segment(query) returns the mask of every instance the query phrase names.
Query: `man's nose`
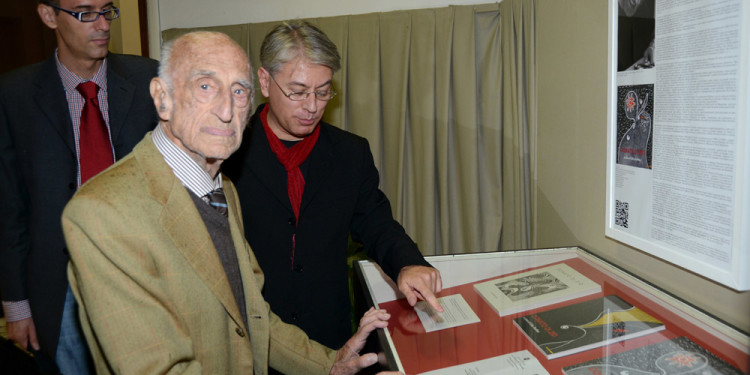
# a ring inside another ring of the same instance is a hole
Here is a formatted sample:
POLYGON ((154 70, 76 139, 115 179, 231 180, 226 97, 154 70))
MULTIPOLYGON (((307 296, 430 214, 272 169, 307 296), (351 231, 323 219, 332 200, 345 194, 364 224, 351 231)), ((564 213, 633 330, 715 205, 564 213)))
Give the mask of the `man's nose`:
POLYGON ((223 122, 227 123, 231 121, 233 116, 232 104, 232 100, 231 93, 224 95, 217 95, 216 102, 213 111, 218 118, 223 122))
POLYGON ((103 31, 109 31, 111 22, 110 20, 106 20, 104 16, 100 14, 99 16, 94 22, 96 30, 103 31))
POLYGON ((316 94, 313 91, 312 93, 308 93, 308 95, 303 101, 303 108, 308 111, 311 112, 316 112, 317 110, 317 106, 318 106, 316 94))

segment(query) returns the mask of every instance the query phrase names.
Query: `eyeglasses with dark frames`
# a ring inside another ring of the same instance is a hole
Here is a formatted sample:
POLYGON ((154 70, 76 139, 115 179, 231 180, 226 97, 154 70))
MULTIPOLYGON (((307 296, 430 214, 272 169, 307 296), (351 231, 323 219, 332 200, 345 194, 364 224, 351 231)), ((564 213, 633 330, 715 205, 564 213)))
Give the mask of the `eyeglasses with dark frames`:
POLYGON ((113 7, 100 11, 83 11, 77 12, 69 10, 47 3, 47 5, 53 8, 71 15, 81 22, 94 22, 98 20, 100 16, 103 16, 106 20, 110 21, 118 18, 120 14, 120 9, 113 7))
POLYGON ((294 91, 287 93, 279 84, 271 74, 268 74, 283 94, 288 98, 293 101, 303 101, 307 99, 310 94, 314 94, 316 99, 323 101, 328 101, 336 96, 336 92, 330 89, 325 91, 294 91))

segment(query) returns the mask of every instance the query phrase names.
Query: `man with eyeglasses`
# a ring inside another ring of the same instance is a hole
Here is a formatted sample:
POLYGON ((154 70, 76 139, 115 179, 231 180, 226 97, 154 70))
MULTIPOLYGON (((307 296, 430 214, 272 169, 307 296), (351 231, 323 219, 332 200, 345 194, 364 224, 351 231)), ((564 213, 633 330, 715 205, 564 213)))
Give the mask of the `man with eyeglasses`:
POLYGON ((144 134, 156 125, 157 117, 148 90, 149 80, 157 74, 157 62, 146 58, 109 53, 110 25, 121 13, 110 0, 39 0, 37 11, 43 23, 56 32, 57 50, 48 60, 9 73, 0 78, 0 192, 3 199, 0 209, 0 285, 9 338, 32 353, 41 370, 48 373, 85 374, 90 372, 88 352, 80 332, 74 299, 69 290, 66 272, 69 257, 61 230, 60 217, 65 204, 86 180, 131 151, 144 134))
POLYGON ((440 273, 426 262, 415 244, 393 218, 389 201, 378 187, 379 178, 367 140, 321 121, 326 107, 335 94, 332 80, 333 72, 340 68, 340 57, 334 43, 318 28, 306 22, 296 20, 282 23, 271 31, 262 42, 258 73, 260 89, 269 102, 259 106, 250 121, 250 127, 241 147, 223 166, 223 170, 236 184, 241 203, 246 236, 266 276, 264 295, 273 310, 286 322, 299 326, 313 339, 330 347, 340 347, 351 334, 347 264, 348 234, 356 241, 363 243, 367 252, 397 284, 412 305, 422 298, 441 311, 435 296, 441 289, 440 273))

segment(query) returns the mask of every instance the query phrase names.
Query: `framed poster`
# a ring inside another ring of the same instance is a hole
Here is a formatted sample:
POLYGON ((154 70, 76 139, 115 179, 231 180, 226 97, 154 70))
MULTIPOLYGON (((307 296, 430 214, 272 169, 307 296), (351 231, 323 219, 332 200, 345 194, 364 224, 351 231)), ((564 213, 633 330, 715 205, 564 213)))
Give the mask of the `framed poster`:
POLYGON ((742 0, 609 0, 607 205, 606 210, 606 235, 736 290, 750 290, 750 136, 748 132, 750 99, 748 75, 750 71, 750 3, 742 0))

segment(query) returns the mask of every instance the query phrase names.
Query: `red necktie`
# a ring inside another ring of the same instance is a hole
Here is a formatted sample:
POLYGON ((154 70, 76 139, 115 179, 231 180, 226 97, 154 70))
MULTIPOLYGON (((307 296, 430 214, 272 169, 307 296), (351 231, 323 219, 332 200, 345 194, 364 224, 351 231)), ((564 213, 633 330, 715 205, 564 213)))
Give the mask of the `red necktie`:
POLYGON ((113 154, 107 128, 100 109, 97 95, 99 88, 93 81, 88 81, 78 85, 77 89, 81 94, 85 100, 81 114, 80 123, 79 154, 81 181, 82 184, 95 175, 114 163, 113 154))

